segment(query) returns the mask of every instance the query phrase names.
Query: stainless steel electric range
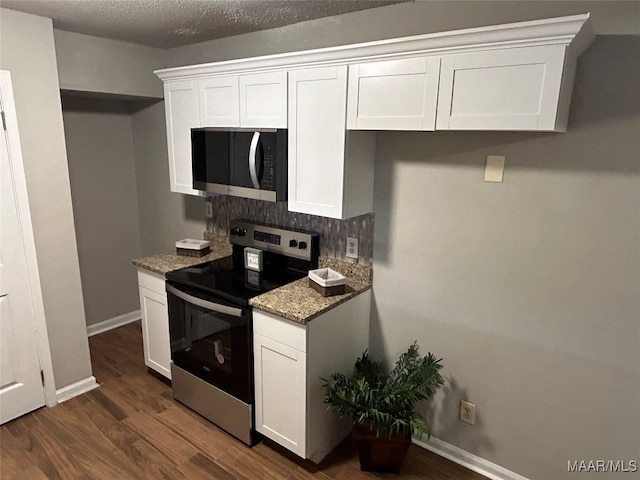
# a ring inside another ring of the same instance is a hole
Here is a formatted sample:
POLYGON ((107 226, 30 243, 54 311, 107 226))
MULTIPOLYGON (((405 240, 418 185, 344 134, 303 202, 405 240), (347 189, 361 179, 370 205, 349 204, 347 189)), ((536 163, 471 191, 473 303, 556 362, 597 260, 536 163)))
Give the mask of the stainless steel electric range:
POLYGON ((232 256, 167 273, 166 282, 169 317, 173 397, 250 446, 257 440, 254 426, 253 345, 252 312, 248 302, 251 298, 306 276, 309 270, 318 267, 319 235, 315 233, 286 229, 239 220, 231 221, 229 236, 233 249, 232 256))

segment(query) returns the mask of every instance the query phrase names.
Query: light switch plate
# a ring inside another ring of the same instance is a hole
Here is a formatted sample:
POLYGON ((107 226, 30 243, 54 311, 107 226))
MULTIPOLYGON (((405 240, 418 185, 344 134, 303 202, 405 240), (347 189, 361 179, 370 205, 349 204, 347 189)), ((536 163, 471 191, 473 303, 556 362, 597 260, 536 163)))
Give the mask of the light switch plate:
POLYGON ((503 183, 503 178, 505 162, 505 155, 487 155, 486 160, 486 166, 484 180, 486 182, 503 183))
POLYGON ((347 237, 346 248, 346 257, 349 258, 353 258, 357 259, 358 257, 358 239, 354 237, 347 237))

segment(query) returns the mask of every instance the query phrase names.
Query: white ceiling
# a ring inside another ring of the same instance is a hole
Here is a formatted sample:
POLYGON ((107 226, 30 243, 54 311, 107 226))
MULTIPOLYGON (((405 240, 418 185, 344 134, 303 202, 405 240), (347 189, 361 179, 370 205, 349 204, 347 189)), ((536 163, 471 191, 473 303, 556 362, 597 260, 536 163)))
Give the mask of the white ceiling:
POLYGON ((101 37, 116 39, 159 48, 169 48, 261 30, 279 27, 304 21, 403 2, 409 0, 0 0, 0 7, 52 18, 54 28, 101 37))

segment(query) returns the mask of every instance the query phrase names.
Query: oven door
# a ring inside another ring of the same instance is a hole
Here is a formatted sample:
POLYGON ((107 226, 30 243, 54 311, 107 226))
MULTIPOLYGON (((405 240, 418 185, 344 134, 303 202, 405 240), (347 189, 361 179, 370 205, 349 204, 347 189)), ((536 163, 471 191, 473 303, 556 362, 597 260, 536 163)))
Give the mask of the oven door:
POLYGON ((168 303, 171 358, 175 365, 245 402, 251 405, 253 387, 251 353, 252 346, 251 313, 249 308, 236 306, 200 291, 183 287, 167 281, 166 286, 168 303))

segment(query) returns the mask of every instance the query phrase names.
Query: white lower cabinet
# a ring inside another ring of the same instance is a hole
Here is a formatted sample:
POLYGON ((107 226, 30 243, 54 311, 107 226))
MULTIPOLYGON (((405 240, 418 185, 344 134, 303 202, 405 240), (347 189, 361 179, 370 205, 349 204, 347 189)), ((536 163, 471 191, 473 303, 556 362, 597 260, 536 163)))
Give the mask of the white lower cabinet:
POLYGON ((169 325, 164 276, 146 270, 138 269, 138 276, 144 356, 145 365, 171 380, 170 365, 169 325))
POLYGON ((366 291, 303 325, 272 314, 257 310, 253 311, 255 395, 255 419, 257 431, 301 457, 319 463, 351 430, 350 419, 341 419, 327 408, 323 402, 322 379, 337 371, 347 374, 352 372, 355 359, 368 347, 371 292, 366 291))

